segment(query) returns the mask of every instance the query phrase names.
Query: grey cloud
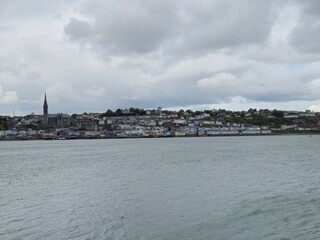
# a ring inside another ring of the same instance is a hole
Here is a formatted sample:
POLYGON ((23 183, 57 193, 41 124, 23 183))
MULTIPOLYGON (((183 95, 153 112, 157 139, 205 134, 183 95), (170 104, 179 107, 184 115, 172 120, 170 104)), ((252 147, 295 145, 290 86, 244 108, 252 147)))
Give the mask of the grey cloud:
POLYGON ((88 44, 104 48, 112 53, 118 52, 125 53, 146 53, 160 51, 169 52, 191 53, 203 50, 214 51, 218 49, 251 44, 263 44, 268 37, 276 13, 273 1, 247 1, 243 2, 227 1, 211 1, 203 0, 195 2, 191 1, 160 1, 131 1, 129 2, 108 0, 110 1, 92 1, 88 4, 84 5, 81 12, 85 18, 91 20, 83 21, 73 18, 65 27, 66 34, 74 40, 82 40, 86 37, 88 44), (88 31, 89 25, 92 31, 88 31))
MULTIPOLYGON (((314 80, 320 73, 317 69, 317 64, 303 68, 300 72, 293 72, 288 68, 286 64, 279 64, 261 63, 248 60, 244 60, 239 63, 214 69, 215 63, 214 58, 209 58, 200 61, 195 59, 181 63, 179 67, 173 66, 164 70, 162 74, 157 77, 159 80, 147 87, 150 92, 150 98, 142 99, 134 98, 135 95, 128 93, 126 103, 136 104, 155 105, 172 106, 173 104, 176 106, 206 104, 218 103, 231 101, 235 97, 241 97, 249 101, 256 102, 284 102, 301 100, 312 101, 316 100, 320 98, 320 91, 310 91, 319 82, 314 80), (209 85, 199 84, 203 79, 212 79, 217 82, 203 81, 209 85), (204 62, 211 63, 212 72, 210 69, 210 65, 206 66, 199 64, 204 62), (194 69, 190 68, 193 64, 194 69), (183 71, 178 70, 183 68, 183 71)), ((216 56, 216 61, 221 59, 216 56)))
POLYGON ((1 0, 0 3, 1 7, 0 8, 0 19, 8 20, 9 19, 32 19, 37 14, 37 17, 45 16, 48 14, 52 14, 60 11, 60 9, 64 7, 64 5, 70 4, 76 0, 67 1, 65 0, 46 1, 32 0, 26 0, 22 1, 18 0, 1 0))
POLYGON ((1 85, 0 86, 0 104, 10 104, 14 103, 18 101, 18 96, 16 92, 14 91, 5 91, 1 85))
POLYGON ((185 11, 186 11, 185 15, 190 15, 190 20, 187 24, 180 26, 183 30, 184 34, 182 37, 184 44, 181 50, 184 51, 199 51, 197 50, 213 51, 222 48, 230 48, 244 46, 252 44, 262 45, 266 41, 274 20, 274 9, 271 3, 273 1, 265 2, 257 1, 253 2, 225 1, 217 1, 211 3, 197 11, 193 11, 198 3, 191 4, 185 11))
POLYGON ((296 1, 296 5, 297 3, 305 13, 309 15, 309 14, 314 15, 318 15, 320 11, 320 2, 317 0, 312 0, 304 1, 294 0, 296 1))
POLYGON ((320 25, 318 20, 318 16, 308 16, 303 19, 296 28, 293 34, 292 33, 291 43, 298 51, 302 53, 317 54, 317 57, 320 52, 320 47, 318 43, 318 42, 320 38, 320 25))
POLYGON ((311 0, 307 1, 296 1, 296 5, 300 7, 300 11, 299 22, 295 28, 292 32, 291 36, 290 43, 295 49, 299 51, 300 54, 308 54, 315 58, 319 57, 320 49, 318 42, 320 37, 320 24, 319 20, 320 6, 320 2, 316 0, 311 0))
POLYGON ((139 53, 150 52, 157 48, 163 40, 170 35, 176 20, 174 9, 169 7, 174 4, 165 1, 162 5, 157 1, 151 1, 147 4, 142 1, 134 1, 130 2, 120 1, 91 1, 83 7, 82 11, 85 17, 89 18, 93 18, 93 22, 87 21, 88 22, 72 19, 65 27, 65 31, 72 39, 79 40, 87 38, 88 42, 94 46, 103 47, 114 52, 139 53), (91 31, 88 31, 90 25, 91 31))
POLYGON ((69 35, 70 35, 72 39, 74 39, 82 41, 88 38, 92 37, 93 32, 91 26, 85 21, 80 20, 73 18, 71 18, 69 24, 65 26, 65 32, 69 35))
POLYGON ((13 30, 9 27, 5 26, 4 26, 0 26, 0 32, 5 32, 13 30))

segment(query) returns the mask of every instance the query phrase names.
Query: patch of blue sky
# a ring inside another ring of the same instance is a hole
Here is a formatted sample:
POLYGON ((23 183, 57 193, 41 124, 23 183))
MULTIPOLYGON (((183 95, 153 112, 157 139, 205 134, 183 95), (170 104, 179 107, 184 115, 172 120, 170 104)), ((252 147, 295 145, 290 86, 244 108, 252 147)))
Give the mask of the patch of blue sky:
POLYGON ((306 66, 306 64, 292 64, 294 65, 290 65, 288 66, 288 70, 290 73, 294 73, 301 72, 306 66))

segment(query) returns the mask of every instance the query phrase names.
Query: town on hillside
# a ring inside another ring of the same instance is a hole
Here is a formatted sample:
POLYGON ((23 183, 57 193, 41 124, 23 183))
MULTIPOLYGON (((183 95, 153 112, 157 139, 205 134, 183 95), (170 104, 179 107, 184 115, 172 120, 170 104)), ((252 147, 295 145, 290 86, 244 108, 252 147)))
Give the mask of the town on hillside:
POLYGON ((48 112, 48 104, 46 95, 45 94, 42 115, 31 114, 24 116, 0 116, 0 140, 49 139, 74 139, 97 138, 119 138, 152 137, 211 136, 258 135, 281 134, 315 134, 320 133, 320 113, 316 113, 308 111, 303 112, 297 111, 286 111, 262 109, 261 110, 251 109, 247 111, 229 111, 222 109, 216 109, 200 111, 183 110, 177 111, 164 110, 160 107, 152 110, 147 110, 135 108, 111 110, 101 113, 66 114, 62 113, 52 114, 48 112))

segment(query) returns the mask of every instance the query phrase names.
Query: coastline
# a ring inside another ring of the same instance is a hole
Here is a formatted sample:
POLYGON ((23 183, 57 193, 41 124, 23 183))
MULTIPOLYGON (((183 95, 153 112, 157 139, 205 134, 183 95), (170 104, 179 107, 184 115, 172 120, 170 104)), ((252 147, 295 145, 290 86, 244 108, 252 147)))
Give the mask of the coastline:
POLYGON ((305 132, 297 133, 299 132, 291 133, 293 132, 288 132, 286 133, 281 133, 259 134, 222 134, 210 135, 194 136, 190 135, 184 136, 127 136, 99 137, 88 137, 66 138, 61 139, 57 138, 50 138, 46 139, 42 138, 0 138, 0 142, 3 141, 38 141, 42 140, 47 141, 51 141, 72 140, 89 140, 104 139, 108 140, 123 139, 146 139, 167 138, 204 138, 209 137, 207 138, 220 137, 218 138, 225 137, 230 137, 263 136, 301 136, 306 135, 304 136, 320 135, 320 132, 305 132))

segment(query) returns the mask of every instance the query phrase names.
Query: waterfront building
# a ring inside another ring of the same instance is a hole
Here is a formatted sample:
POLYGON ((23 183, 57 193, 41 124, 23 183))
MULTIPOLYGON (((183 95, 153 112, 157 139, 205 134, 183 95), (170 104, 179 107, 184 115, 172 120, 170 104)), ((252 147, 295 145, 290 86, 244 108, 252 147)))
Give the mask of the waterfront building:
POLYGON ((58 128, 65 127, 65 128, 70 126, 70 115, 62 113, 53 114, 49 114, 48 111, 48 105, 46 93, 45 94, 44 98, 43 111, 43 123, 44 127, 49 128, 58 128))

